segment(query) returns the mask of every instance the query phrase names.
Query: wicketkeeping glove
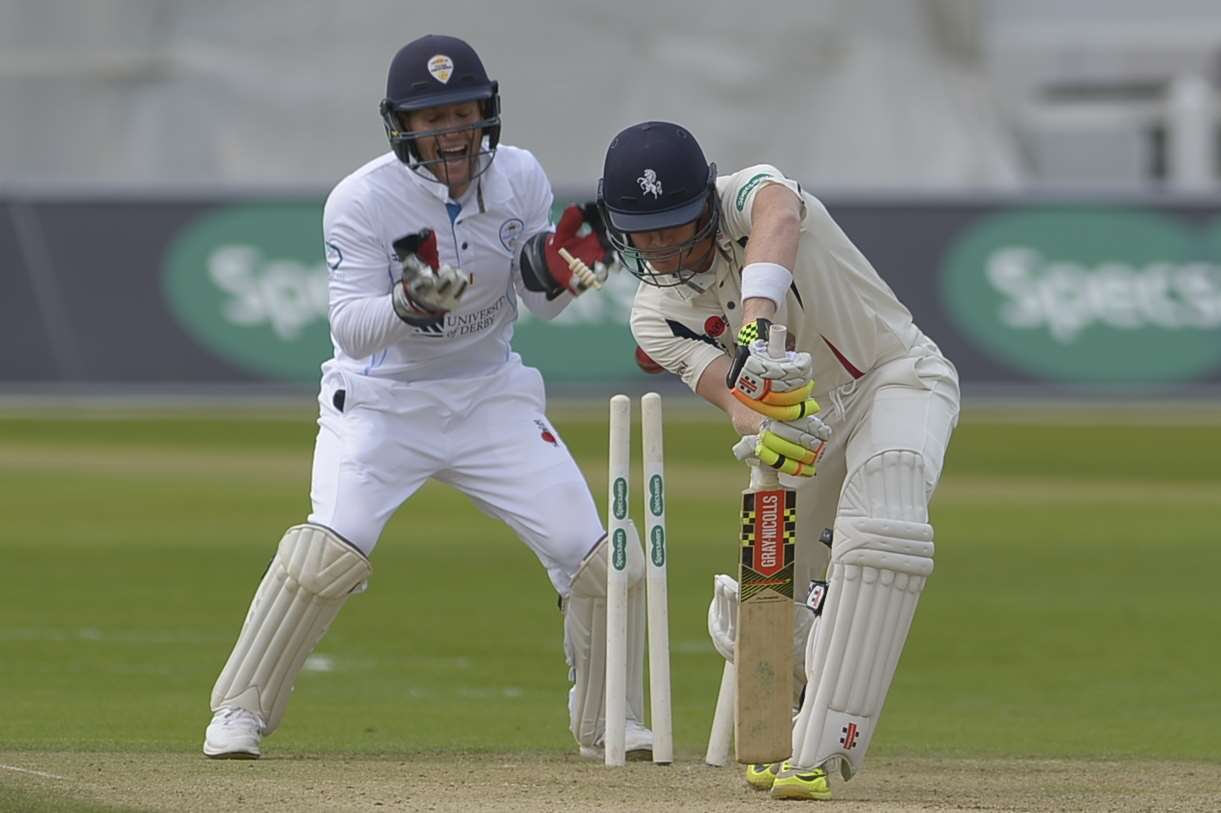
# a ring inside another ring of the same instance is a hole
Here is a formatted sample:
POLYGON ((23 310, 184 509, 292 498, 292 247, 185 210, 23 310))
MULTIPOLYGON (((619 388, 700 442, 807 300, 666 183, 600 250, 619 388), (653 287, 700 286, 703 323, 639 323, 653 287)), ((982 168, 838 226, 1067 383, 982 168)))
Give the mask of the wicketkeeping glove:
POLYGON ((735 357, 727 376, 726 383, 735 398, 753 410, 779 421, 795 420, 819 411, 818 403, 809 397, 813 389, 813 361, 810 354, 786 351, 784 358, 772 358, 768 351, 768 341, 771 323, 768 319, 758 319, 744 325, 738 334, 735 357))
POLYGON ((764 465, 789 475, 811 477, 816 474, 816 464, 831 434, 830 428, 820 419, 812 414, 793 421, 781 422, 765 418, 757 434, 745 436, 732 448, 736 458, 751 465, 764 465))
POLYGON ((546 292, 548 299, 554 299, 566 290, 576 296, 592 288, 600 288, 608 276, 610 251, 603 237, 601 221, 594 204, 579 206, 572 204, 565 209, 553 233, 539 233, 530 238, 523 248, 520 263, 524 282, 528 290, 546 292), (563 257, 561 250, 569 256, 563 257))
POLYGON ((714 594, 709 606, 708 617, 708 630, 715 649, 728 662, 732 663, 734 658, 738 609, 739 605, 739 586, 736 580, 727 575, 719 574, 714 577, 714 594))
POLYGON ((599 222, 596 208, 579 206, 572 204, 564 210, 555 231, 547 241, 545 249, 548 269, 557 283, 578 294, 592 287, 600 287, 607 277, 608 269, 606 262, 608 250, 596 226, 599 222), (561 249, 585 266, 584 272, 579 266, 574 269, 569 261, 560 255, 561 249))
MULTIPOLYGON (((739 600, 739 586, 737 581, 728 575, 720 574, 714 576, 714 594, 709 606, 708 617, 708 630, 715 649, 728 663, 734 661, 739 600)), ((798 686, 806 684, 805 657, 807 643, 816 616, 804 602, 794 602, 793 673, 798 686)))
POLYGON ((392 303, 396 314, 405 322, 416 326, 434 323, 447 312, 454 309, 470 283, 469 275, 459 269, 440 263, 435 234, 430 228, 395 240, 393 247, 402 266, 401 284, 395 286, 392 293, 392 303))

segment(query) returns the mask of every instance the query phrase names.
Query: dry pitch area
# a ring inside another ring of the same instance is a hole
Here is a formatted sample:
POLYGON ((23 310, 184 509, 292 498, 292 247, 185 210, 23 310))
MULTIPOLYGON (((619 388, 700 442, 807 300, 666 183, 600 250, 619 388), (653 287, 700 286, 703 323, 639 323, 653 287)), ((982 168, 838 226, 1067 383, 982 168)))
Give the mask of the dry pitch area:
MULTIPOLYGON (((445 754, 410 758, 267 757, 257 762, 213 762, 194 755, 0 752, 0 806, 30 803, 35 810, 55 810, 59 801, 69 810, 138 811, 461 811, 486 810, 527 812, 599 810, 661 811, 725 811, 781 805, 746 787, 736 769, 716 769, 689 762, 665 768, 637 762, 617 771, 571 757, 508 754, 467 757, 445 754)), ((836 799, 829 803, 805 803, 823 809, 909 813, 916 811, 1108 811, 1221 811, 1221 765, 1194 763, 877 758, 857 780, 834 785, 836 799)))

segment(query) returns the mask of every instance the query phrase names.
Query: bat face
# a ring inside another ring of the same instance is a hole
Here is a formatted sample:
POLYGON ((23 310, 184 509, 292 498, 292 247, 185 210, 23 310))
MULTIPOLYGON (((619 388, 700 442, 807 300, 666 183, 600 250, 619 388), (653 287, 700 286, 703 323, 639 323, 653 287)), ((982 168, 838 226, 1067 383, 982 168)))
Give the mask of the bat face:
POLYGON ((793 594, 794 548, 796 519, 796 493, 785 489, 746 491, 743 495, 742 509, 740 602, 748 602, 763 590, 772 590, 791 601, 793 594))
POLYGON ((760 763, 784 760, 791 754, 793 631, 793 593, 796 492, 774 486, 744 490, 742 499, 738 621, 734 663, 737 679, 735 718, 736 759, 741 763, 760 763))
MULTIPOLYGON (((796 492, 780 487, 775 471, 757 464, 752 468, 751 487, 743 491, 738 619, 734 662, 737 679, 735 718, 736 759, 740 763, 770 763, 789 758, 792 751, 793 628, 794 620, 793 590, 796 513, 796 492)), ((783 357, 787 330, 783 325, 772 325, 768 338, 768 353, 773 358, 783 357)))

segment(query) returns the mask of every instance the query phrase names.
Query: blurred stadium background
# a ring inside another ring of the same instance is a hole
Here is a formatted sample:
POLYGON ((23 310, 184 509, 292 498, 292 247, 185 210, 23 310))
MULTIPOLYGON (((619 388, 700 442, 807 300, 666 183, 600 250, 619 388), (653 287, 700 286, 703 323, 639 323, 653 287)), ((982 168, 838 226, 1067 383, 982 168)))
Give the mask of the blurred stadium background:
MULTIPOLYGON (((521 810, 571 810, 573 792, 646 810, 731 809, 749 799, 735 772, 609 775, 571 759, 555 603, 529 551, 453 492, 431 485, 390 523, 376 556, 375 589, 351 603, 300 679, 289 717, 260 766, 240 773, 198 757, 207 696, 275 539, 306 513, 318 365, 330 354, 319 213, 337 179, 387 148, 377 110, 392 53, 420 33, 454 33, 472 42, 501 86, 505 141, 536 152, 563 201, 591 196, 609 137, 635 120, 664 117, 688 125, 724 170, 770 161, 820 197, 962 373, 965 408, 933 509, 939 556, 864 775, 835 793, 882 810, 1221 810, 1221 701, 1216 690, 1216 520, 1221 503, 1221 183, 1221 9, 1216 0, 896 0, 403 2, 399 0, 0 0, 0 453, 0 695, 9 701, 0 735, 0 810, 220 809, 363 809, 467 809, 512 795, 521 810), (446 763, 451 752, 520 752, 483 764, 494 790, 446 763)), ((699 762, 721 667, 703 629, 710 574, 727 569, 741 475, 724 422, 670 381, 637 370, 625 321, 635 284, 622 275, 551 323, 522 322, 514 344, 546 376, 555 419, 600 500, 605 488, 605 397, 614 391, 666 391, 676 738, 684 765, 699 762)))
MULTIPOLYGON (((0 304, 0 385, 10 393, 243 393, 309 390, 328 348, 318 208, 331 184, 386 147, 376 109, 391 54, 421 32, 456 32, 474 43, 502 88, 505 141, 534 150, 563 200, 591 196, 609 136, 633 121, 662 117, 689 125, 723 169, 772 162, 819 195, 961 370, 966 395, 1185 396, 1213 393, 1221 380, 1221 227, 1217 85, 1221 80, 1221 12, 1213 0, 1075 0, 936 0, 768 3, 760 11, 730 0, 689 4, 556 2, 402 4, 397 0, 216 2, 153 0, 2 0, 0 9, 0 247, 11 268, 0 304)), ((634 284, 622 278, 605 296, 583 300, 553 325, 522 324, 517 345, 527 360, 542 367, 554 393, 643 385, 623 325, 634 284), (607 350, 591 365, 561 350, 596 342, 607 350)))

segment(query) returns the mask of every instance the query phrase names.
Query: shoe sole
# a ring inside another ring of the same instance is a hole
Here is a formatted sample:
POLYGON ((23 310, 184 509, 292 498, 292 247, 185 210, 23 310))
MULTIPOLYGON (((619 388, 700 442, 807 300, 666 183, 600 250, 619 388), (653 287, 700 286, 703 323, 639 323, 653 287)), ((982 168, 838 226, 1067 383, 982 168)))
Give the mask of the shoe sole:
MULTIPOLYGON (((652 748, 647 749, 638 749, 625 752, 625 760, 630 762, 651 761, 653 756, 652 748)), ((583 746, 579 748, 579 754, 582 758, 592 760, 604 760, 605 756, 602 749, 583 746)))
POLYGON ((833 797, 830 791, 816 792, 812 792, 805 788, 799 787, 787 788, 783 786, 779 788, 773 786, 770 792, 770 797, 779 800, 829 800, 833 797))
POLYGON ((260 759, 261 755, 260 751, 250 751, 238 750, 211 752, 206 746, 203 751, 204 756, 211 759, 250 760, 260 759))

